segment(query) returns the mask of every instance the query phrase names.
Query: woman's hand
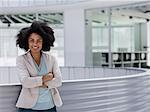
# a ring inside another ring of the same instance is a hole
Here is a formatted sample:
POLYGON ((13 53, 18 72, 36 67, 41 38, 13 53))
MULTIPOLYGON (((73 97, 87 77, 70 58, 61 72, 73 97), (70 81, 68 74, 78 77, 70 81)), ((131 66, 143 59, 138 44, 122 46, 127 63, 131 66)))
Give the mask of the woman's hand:
POLYGON ((42 86, 38 86, 44 88, 48 88, 48 86, 43 82, 42 86))
POLYGON ((54 76, 51 72, 45 75, 43 75, 42 80, 43 84, 42 82, 42 86, 39 87, 47 88, 48 87, 45 82, 49 81, 53 79, 54 76))
POLYGON ((49 81, 53 79, 54 76, 51 72, 47 74, 42 77, 42 79, 43 83, 49 81))

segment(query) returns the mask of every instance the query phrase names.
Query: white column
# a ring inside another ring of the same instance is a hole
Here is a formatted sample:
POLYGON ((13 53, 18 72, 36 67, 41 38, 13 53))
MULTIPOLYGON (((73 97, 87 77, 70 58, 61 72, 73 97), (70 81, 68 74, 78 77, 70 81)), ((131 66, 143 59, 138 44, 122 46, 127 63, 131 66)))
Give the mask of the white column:
POLYGON ((148 48, 147 49, 148 53, 147 57, 148 55, 147 61, 147 65, 150 66, 150 31, 149 33, 150 29, 150 23, 148 21, 147 26, 147 44, 148 48))
POLYGON ((86 18, 85 33, 85 49, 86 47, 85 52, 85 65, 88 66, 93 66, 94 62, 93 64, 93 60, 92 45, 92 11, 88 11, 86 14, 86 18))
POLYGON ((64 13, 64 29, 65 34, 64 43, 65 41, 64 46, 64 50, 65 56, 64 54, 65 62, 65 66, 85 66, 85 41, 84 36, 85 30, 84 32, 85 27, 84 14, 84 10, 82 9, 68 9, 70 10, 65 10, 64 13))
POLYGON ((146 51, 148 49, 144 47, 148 47, 147 43, 148 45, 147 40, 147 31, 150 31, 148 30, 147 29, 147 23, 141 23, 141 37, 140 35, 141 39, 140 37, 141 45, 141 51, 146 51))

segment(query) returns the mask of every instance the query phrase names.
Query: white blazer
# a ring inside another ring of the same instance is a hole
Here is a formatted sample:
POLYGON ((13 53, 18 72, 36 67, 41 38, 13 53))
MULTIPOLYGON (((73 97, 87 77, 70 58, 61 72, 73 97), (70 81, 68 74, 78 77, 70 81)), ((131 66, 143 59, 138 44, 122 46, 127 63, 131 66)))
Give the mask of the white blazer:
MULTIPOLYGON (((31 55, 29 51, 25 54, 17 57, 16 63, 19 77, 20 81, 22 85, 22 87, 18 100, 16 104, 16 107, 21 108, 32 108, 36 104, 39 94, 39 86, 42 86, 42 76, 37 76, 37 72, 31 55)), ((54 102, 55 106, 59 107, 60 106, 63 104, 57 88, 58 87, 62 85, 62 81, 61 74, 58 64, 55 57, 42 52, 42 54, 44 58, 46 65, 48 69, 48 72, 52 72, 54 74, 54 78, 46 83, 49 89, 51 89, 52 93, 52 95, 54 102)))

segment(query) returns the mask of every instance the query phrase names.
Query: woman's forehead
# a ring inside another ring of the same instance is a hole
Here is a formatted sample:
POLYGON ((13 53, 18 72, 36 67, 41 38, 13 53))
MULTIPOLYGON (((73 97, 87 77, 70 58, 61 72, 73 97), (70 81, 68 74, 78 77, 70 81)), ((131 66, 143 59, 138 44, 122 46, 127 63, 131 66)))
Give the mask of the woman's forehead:
POLYGON ((32 33, 29 37, 29 39, 42 39, 42 38, 39 34, 35 33, 32 33))

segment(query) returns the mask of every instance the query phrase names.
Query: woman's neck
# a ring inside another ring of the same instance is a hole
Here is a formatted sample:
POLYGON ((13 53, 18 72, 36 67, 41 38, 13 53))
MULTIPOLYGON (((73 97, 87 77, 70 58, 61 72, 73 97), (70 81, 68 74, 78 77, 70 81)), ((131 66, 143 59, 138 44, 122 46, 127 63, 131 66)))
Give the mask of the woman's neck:
POLYGON ((33 58, 37 64, 38 66, 40 64, 41 54, 41 52, 37 53, 35 53, 31 52, 31 54, 33 58))

